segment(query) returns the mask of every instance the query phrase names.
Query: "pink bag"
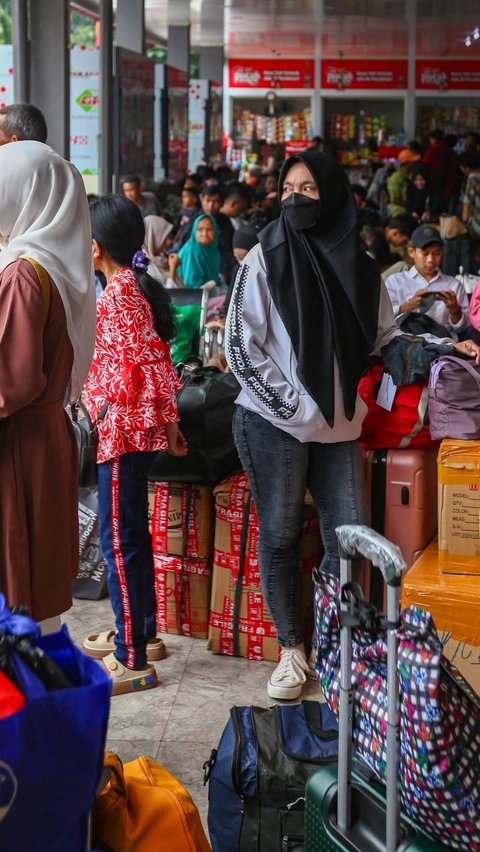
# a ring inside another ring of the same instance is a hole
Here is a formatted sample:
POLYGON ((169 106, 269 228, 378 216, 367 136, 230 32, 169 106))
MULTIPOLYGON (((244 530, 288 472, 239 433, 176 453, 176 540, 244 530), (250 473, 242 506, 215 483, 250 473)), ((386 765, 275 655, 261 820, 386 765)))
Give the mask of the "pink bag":
POLYGON ((431 436, 438 439, 449 438, 461 440, 480 440, 480 365, 455 356, 444 356, 434 361, 431 367, 429 383, 429 400, 428 404, 431 436))

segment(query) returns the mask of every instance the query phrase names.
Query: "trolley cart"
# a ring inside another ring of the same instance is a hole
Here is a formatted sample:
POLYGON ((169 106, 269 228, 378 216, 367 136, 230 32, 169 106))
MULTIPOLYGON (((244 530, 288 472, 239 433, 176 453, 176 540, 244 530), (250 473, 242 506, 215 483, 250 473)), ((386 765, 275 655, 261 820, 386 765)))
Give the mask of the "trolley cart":
MULTIPOLYGON (((306 790, 305 833, 305 852, 348 850, 352 852, 428 852, 445 848, 437 840, 432 840, 409 820, 400 816, 399 759, 399 694, 397 674, 397 649, 396 630, 399 624, 400 606, 400 583, 406 564, 398 547, 366 526, 343 525, 336 529, 340 553, 340 576, 342 588, 351 581, 351 558, 358 553, 368 559, 379 568, 387 584, 387 607, 388 629, 387 637, 388 669, 387 781, 386 790, 380 782, 368 776, 371 771, 366 767, 365 778, 356 765, 352 776, 352 762, 353 696, 351 670, 351 628, 342 619, 340 640, 341 670, 339 713, 339 763, 322 768, 309 779, 306 790)), ((346 613, 348 604, 342 601, 341 612, 346 613)))

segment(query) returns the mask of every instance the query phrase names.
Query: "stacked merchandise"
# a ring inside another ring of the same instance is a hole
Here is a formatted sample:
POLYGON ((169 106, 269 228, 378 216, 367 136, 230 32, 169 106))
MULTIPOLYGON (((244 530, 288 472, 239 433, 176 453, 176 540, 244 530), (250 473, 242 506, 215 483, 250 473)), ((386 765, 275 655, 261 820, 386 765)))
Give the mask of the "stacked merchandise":
MULTIPOLYGON (((272 619, 265 605, 261 591, 258 564, 258 521, 245 474, 239 474, 219 484, 214 490, 216 515, 211 606, 208 639, 208 649, 224 654, 245 656, 249 659, 277 661, 278 655, 278 644, 272 619)), ((311 645, 313 608, 312 570, 320 563, 321 545, 317 513, 312 505, 305 505, 300 557, 303 586, 302 610, 306 646, 311 645)))
POLYGON ((332 113, 329 120, 329 138, 339 140, 344 142, 357 141, 360 145, 364 145, 370 138, 377 138, 380 134, 383 139, 387 132, 387 119, 384 114, 376 115, 366 114, 362 109, 358 115, 350 113, 332 113))
POLYGON ((255 140, 264 140, 269 144, 280 144, 290 140, 307 140, 311 135, 311 111, 307 109, 287 114, 267 116, 253 113, 248 110, 234 110, 234 138, 237 144, 241 142, 251 143, 255 140))
POLYGON ((330 117, 329 124, 329 138, 340 140, 345 142, 354 140, 356 136, 356 116, 352 114, 333 113, 330 117))
POLYGON ((429 132, 437 128, 441 128, 447 133, 452 133, 463 135, 472 130, 477 131, 480 124, 480 107, 464 106, 422 106, 420 109, 420 135, 425 138, 428 136, 429 132))
POLYGON ((174 633, 200 638, 207 638, 208 622, 211 571, 210 558, 212 539, 212 490, 211 486, 167 483, 159 482, 150 488, 151 524, 157 604, 157 629, 163 633, 174 633))

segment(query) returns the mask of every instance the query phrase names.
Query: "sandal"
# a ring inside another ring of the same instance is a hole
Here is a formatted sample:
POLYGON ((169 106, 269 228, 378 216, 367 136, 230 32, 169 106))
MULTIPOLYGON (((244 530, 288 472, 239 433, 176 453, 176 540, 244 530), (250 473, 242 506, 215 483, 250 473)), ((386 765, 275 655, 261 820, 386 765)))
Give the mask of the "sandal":
POLYGON ((112 682, 112 696, 133 692, 137 692, 158 686, 158 680, 155 668, 151 665, 147 665, 144 669, 138 670, 132 670, 127 668, 116 659, 113 652, 102 659, 103 665, 112 682))
MULTIPOLYGON (((96 659, 101 659, 115 651, 114 638, 116 631, 113 629, 105 631, 87 636, 82 646, 84 653, 96 659)), ((160 661, 166 657, 166 649, 163 640, 157 636, 148 640, 147 647, 147 660, 150 662, 160 661)))

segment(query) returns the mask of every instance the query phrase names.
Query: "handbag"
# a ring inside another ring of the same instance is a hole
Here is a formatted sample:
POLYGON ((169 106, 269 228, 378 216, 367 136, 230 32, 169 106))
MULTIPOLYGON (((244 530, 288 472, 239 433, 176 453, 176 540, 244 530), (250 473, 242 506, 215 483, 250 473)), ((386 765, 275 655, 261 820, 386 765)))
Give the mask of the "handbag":
POLYGON ((77 575, 72 584, 72 595, 76 598, 91 600, 99 600, 108 597, 107 566, 100 547, 99 530, 98 492, 96 488, 79 488, 78 499, 79 543, 79 569, 77 575))
POLYGON ((92 423, 87 409, 80 399, 70 404, 71 420, 77 444, 79 459, 79 484, 83 489, 95 486, 98 480, 97 463, 98 432, 97 427, 99 421, 103 419, 109 406, 109 401, 105 402, 96 420, 92 423), (83 418, 78 417, 80 411, 83 418))
MULTIPOLYGON (((480 776, 478 772, 478 756, 480 752, 480 701, 463 678, 442 654, 442 648, 431 615, 419 607, 411 606, 402 612, 398 638, 398 672, 400 699, 401 804, 408 815, 430 835, 453 849, 480 851, 480 776)), ((351 583, 348 593, 348 623, 352 628, 353 733, 355 751, 382 780, 386 780, 387 678, 386 623, 372 605, 367 603, 359 586, 351 583)), ((315 593, 318 648, 317 666, 321 688, 330 707, 338 713, 340 682, 340 591, 338 579, 317 571, 315 593)))
POLYGON ((24 707, 0 720, 0 849, 4 852, 84 852, 87 847, 89 816, 102 770, 111 691, 110 679, 96 661, 82 654, 69 637, 66 626, 57 633, 41 636, 38 625, 26 616, 15 614, 5 606, 4 598, 0 595, 0 629, 8 644, 7 662, 25 699, 24 707))
POLYGON ((177 402, 180 421, 179 427, 188 443, 188 454, 184 457, 176 457, 164 452, 158 454, 148 474, 149 480, 189 483, 216 483, 241 470, 241 465, 233 439, 232 426, 235 403, 240 387, 233 373, 225 373, 214 367, 195 367, 183 372, 182 378, 183 384, 177 395, 177 402))
POLYGON ((433 438, 442 439, 447 437, 462 440, 478 440, 480 436, 480 366, 473 361, 454 356, 445 356, 434 361, 431 368, 429 383, 429 402, 430 430, 433 438))
POLYGON ((95 801, 92 813, 92 845, 97 849, 112 852, 182 852, 212 852, 204 832, 198 810, 188 792, 175 777, 149 757, 141 756, 123 765, 119 757, 111 751, 105 753, 105 766, 110 772, 110 780, 95 801))

